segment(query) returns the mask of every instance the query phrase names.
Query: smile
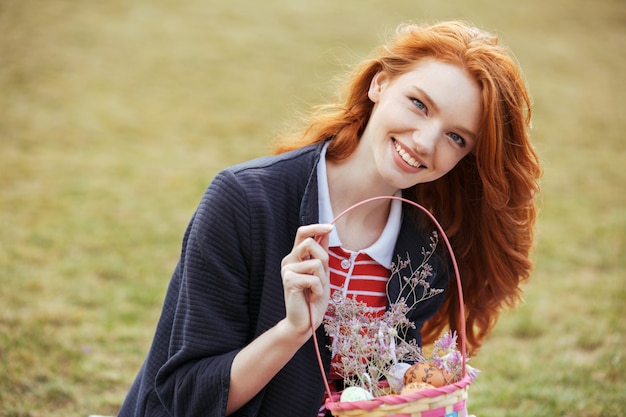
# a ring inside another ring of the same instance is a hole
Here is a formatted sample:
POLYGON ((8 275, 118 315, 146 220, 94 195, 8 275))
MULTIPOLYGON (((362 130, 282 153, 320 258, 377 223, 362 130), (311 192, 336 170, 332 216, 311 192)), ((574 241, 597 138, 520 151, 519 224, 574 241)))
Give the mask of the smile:
POLYGON ((423 167, 420 163, 416 161, 413 157, 400 146, 397 141, 394 140, 394 145, 397 152, 400 156, 404 162, 415 168, 418 168, 423 167))

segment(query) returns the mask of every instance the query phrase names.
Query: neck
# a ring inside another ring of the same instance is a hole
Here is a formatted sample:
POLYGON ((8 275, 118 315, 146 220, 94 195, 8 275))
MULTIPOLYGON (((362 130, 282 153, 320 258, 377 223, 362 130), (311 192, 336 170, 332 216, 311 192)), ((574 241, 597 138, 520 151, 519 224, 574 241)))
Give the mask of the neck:
MULTIPOLYGON (((395 195, 399 189, 391 186, 381 178, 375 166, 374 161, 370 161, 358 155, 358 148, 352 155, 345 159, 340 161, 326 161, 328 184, 332 204, 335 215, 355 204, 369 198, 380 196, 388 196, 395 195)), ((366 207, 371 207, 369 203, 366 207)))
MULTIPOLYGON (((329 193, 334 216, 336 216, 353 205, 369 198, 384 195, 393 195, 398 191, 382 181, 376 175, 375 169, 369 169, 361 163, 358 167, 356 162, 363 160, 356 158, 350 158, 337 162, 327 161, 327 170, 329 193)), ((352 210, 338 220, 335 226, 344 247, 350 250, 358 250, 366 248, 375 242, 382 232, 387 222, 391 200, 379 200, 363 205, 352 210)))

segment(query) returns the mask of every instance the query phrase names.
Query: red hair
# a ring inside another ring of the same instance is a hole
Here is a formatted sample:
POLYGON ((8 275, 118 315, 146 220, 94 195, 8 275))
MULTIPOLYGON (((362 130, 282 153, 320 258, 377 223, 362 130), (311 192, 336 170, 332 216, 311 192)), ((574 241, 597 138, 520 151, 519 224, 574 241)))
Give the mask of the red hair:
MULTIPOLYGON (((474 151, 464 158, 447 174, 435 181, 417 185, 404 191, 404 195, 427 207, 443 225, 455 251, 461 272, 465 303, 467 340, 470 351, 476 352, 494 326, 503 307, 512 307, 521 300, 521 284, 529 278, 532 267, 530 258, 536 214, 535 197, 539 190, 537 181, 541 174, 540 163, 528 136, 531 114, 530 99, 519 68, 507 49, 500 44, 495 36, 460 22, 445 22, 429 26, 405 25, 398 28, 396 35, 389 43, 378 48, 371 58, 358 65, 346 83, 339 103, 319 107, 312 117, 305 131, 296 140, 282 141, 274 150, 279 153, 332 138, 327 153, 329 160, 344 159, 354 151, 369 119, 373 106, 367 94, 374 76, 382 70, 392 79, 412 69, 419 60, 430 58, 462 67, 479 84, 482 95, 482 118, 474 151)), ((458 329, 460 325, 458 298, 456 291, 448 291, 444 305, 422 330, 424 344, 432 342, 445 328, 458 329)))

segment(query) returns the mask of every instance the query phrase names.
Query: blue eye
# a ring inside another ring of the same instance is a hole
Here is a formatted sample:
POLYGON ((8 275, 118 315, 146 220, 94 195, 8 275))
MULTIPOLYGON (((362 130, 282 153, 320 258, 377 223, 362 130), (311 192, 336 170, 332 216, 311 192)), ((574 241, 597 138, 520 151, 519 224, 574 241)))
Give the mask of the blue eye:
POLYGON ((411 98, 411 100, 416 107, 420 110, 426 113, 428 113, 428 109, 423 102, 418 99, 414 98, 411 98))
POLYGON ((455 133, 449 133, 448 135, 453 141, 459 145, 459 146, 464 147, 466 146, 466 142, 464 138, 455 133))

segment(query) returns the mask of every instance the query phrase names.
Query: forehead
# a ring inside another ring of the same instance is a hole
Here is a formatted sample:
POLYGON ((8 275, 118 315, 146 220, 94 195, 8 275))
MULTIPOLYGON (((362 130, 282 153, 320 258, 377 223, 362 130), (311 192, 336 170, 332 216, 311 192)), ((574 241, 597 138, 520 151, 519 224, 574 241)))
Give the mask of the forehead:
POLYGON ((437 89, 445 88, 448 85, 471 87, 479 91, 480 87, 472 75, 460 64, 437 60, 433 58, 425 58, 416 63, 406 71, 397 75, 393 78, 392 82, 405 84, 413 82, 417 84, 425 84, 437 89))

